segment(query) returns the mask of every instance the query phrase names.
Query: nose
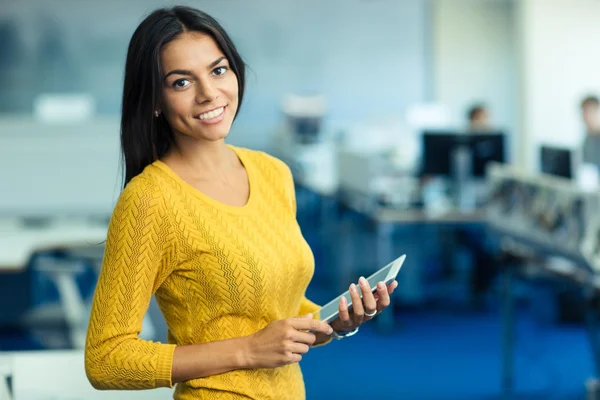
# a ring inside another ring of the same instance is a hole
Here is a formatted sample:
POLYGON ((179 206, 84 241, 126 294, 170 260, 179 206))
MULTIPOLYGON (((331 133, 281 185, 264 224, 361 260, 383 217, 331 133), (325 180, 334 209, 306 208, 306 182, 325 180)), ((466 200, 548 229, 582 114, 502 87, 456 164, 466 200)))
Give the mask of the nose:
POLYGON ((201 82, 197 87, 198 87, 196 95, 196 101, 200 104, 207 102, 211 102, 215 100, 218 96, 218 91, 213 81, 212 83, 210 79, 208 79, 201 82))

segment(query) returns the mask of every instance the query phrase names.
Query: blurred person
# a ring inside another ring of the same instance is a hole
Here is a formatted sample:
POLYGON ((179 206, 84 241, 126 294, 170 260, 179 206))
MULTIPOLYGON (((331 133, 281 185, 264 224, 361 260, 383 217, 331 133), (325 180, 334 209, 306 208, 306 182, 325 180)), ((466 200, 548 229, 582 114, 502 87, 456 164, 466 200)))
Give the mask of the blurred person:
POLYGON ((585 136, 582 147, 582 162, 591 164, 600 165, 600 103, 599 98, 593 95, 589 95, 584 98, 580 104, 582 119, 585 126, 585 136))
MULTIPOLYGON (((468 226, 461 228, 457 228, 456 231, 455 241, 456 245, 463 246, 469 250, 471 254, 473 266, 470 276, 470 290, 472 306, 477 309, 485 308, 485 297, 493 282, 497 274, 497 268, 487 244, 485 235, 480 226, 468 226)), ((467 128, 467 134, 484 134, 492 131, 492 127, 490 123, 490 113, 488 107, 482 103, 477 103, 470 106, 467 112, 468 125, 467 128)))
POLYGON ((586 129, 586 135, 600 135, 600 102, 597 96, 593 95, 589 95, 582 100, 581 104, 581 108, 582 116, 586 129))
POLYGON ((303 399, 306 391, 298 361, 313 346, 354 334, 359 326, 386 308, 398 283, 378 284, 374 295, 362 277, 358 283, 364 294, 362 301, 354 283, 350 287, 354 306, 352 311, 344 299, 339 304, 340 317, 329 325, 311 317, 320 308, 304 296, 314 271, 314 257, 297 224, 293 177, 285 163, 265 153, 228 145, 225 141, 242 102, 245 82, 244 63, 224 29, 209 15, 186 6, 154 10, 137 28, 129 44, 125 72, 120 141, 125 164, 125 185, 111 217, 102 268, 94 295, 85 350, 86 374, 96 389, 145 389, 175 385, 174 399, 303 399), (139 334, 152 294, 156 298, 168 326, 168 344, 141 340, 139 334))
POLYGON ((482 104, 475 104, 469 108, 467 115, 468 121, 468 126, 467 128, 468 132, 485 132, 491 130, 489 112, 486 106, 482 104))

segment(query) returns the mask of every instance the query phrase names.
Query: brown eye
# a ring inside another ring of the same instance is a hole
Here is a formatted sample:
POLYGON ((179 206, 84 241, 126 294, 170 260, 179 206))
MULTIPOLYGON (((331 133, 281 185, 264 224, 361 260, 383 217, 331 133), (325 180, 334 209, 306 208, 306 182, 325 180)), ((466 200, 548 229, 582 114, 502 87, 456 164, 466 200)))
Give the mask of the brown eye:
POLYGON ((220 66, 222 67, 217 67, 213 72, 215 75, 220 76, 224 75, 228 70, 228 68, 224 66, 220 66))
POLYGON ((187 79, 181 78, 183 79, 177 79, 177 80, 173 82, 172 86, 175 88, 183 88, 189 85, 190 83, 191 82, 187 79))

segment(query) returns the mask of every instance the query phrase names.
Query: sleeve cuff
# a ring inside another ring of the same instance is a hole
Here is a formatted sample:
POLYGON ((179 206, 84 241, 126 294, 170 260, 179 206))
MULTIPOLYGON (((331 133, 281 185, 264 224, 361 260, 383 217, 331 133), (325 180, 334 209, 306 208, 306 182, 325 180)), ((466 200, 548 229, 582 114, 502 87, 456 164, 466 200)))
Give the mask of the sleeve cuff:
POLYGON ((172 373, 173 357, 176 346, 175 344, 164 344, 159 348, 157 364, 157 368, 156 387, 166 387, 173 388, 172 377, 172 373))

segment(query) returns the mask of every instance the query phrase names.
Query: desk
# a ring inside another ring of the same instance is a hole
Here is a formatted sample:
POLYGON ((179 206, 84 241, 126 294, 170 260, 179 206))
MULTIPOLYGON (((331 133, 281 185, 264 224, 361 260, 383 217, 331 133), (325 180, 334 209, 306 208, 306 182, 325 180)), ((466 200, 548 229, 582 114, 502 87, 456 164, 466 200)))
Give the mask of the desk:
MULTIPOLYGON (((411 227, 428 225, 445 226, 460 226, 486 223, 485 211, 478 209, 473 211, 465 212, 456 209, 433 213, 422 209, 393 209, 377 205, 371 198, 363 194, 346 192, 340 194, 340 201, 346 208, 359 215, 366 220, 375 232, 376 238, 376 265, 384 266, 401 254, 394 254, 393 235, 400 227, 411 227)), ((411 256, 411 252, 402 250, 407 253, 407 259, 398 277, 398 293, 406 294, 414 292, 420 281, 419 269, 412 267, 419 264, 419 260, 415 261, 415 256, 411 256)), ((375 319, 379 330, 386 332, 392 331, 393 323, 393 314, 386 311, 375 319)), ((341 264, 345 266, 351 265, 354 258, 352 254, 357 251, 353 246, 347 246, 340 252, 347 257, 341 264)), ((344 279, 353 279, 352 271, 340 271, 344 279)))
POLYGON ((378 223, 389 224, 407 224, 414 223, 425 224, 429 223, 434 224, 452 224, 481 223, 485 221, 485 215, 484 211, 479 209, 467 212, 466 211, 452 210, 434 214, 421 209, 416 209, 400 210, 384 208, 378 208, 372 212, 372 219, 378 223))
POLYGON ((64 221, 37 228, 24 226, 18 222, 13 220, 0 221, 0 272, 18 272, 24 270, 28 265, 32 256, 38 252, 60 249, 74 249, 97 248, 102 246, 107 234, 107 227, 99 224, 87 224, 80 222, 69 223, 64 221))
MULTIPOLYGON (((468 213, 453 211, 433 216, 426 213, 421 210, 396 210, 376 209, 369 217, 375 229, 377 240, 376 252, 378 265, 385 265, 395 257, 393 237, 394 232, 401 227, 420 225, 453 226, 451 227, 484 223, 483 213, 478 212, 468 213)), ((416 286, 420 286, 420 277, 419 268, 411 267, 417 264, 408 262, 407 268, 403 268, 398 279, 398 291, 410 293, 416 286)), ((393 327, 393 315, 390 311, 378 317, 377 324, 380 330, 389 332, 393 327)), ((412 256, 408 252, 407 261, 412 256)))

